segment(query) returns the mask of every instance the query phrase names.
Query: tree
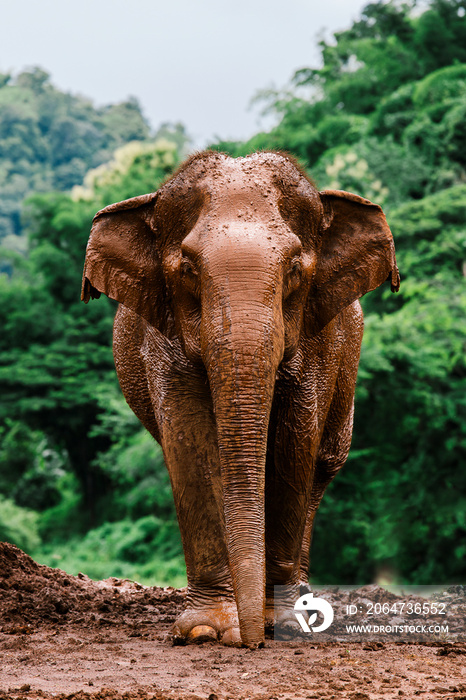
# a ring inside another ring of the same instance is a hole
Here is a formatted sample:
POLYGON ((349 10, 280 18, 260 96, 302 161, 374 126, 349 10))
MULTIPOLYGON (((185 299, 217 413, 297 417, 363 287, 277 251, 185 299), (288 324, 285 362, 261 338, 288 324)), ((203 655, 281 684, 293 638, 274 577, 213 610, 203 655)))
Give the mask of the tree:
POLYGON ((177 145, 160 140, 152 143, 133 143, 117 151, 113 161, 88 174, 83 187, 75 189, 71 195, 63 193, 36 194, 27 202, 25 222, 30 244, 29 259, 16 268, 11 279, 0 278, 0 320, 4 329, 0 341, 0 388, 2 395, 0 426, 19 421, 46 437, 53 449, 66 455, 64 459, 78 479, 89 523, 97 523, 96 501, 104 496, 110 485, 108 474, 98 466, 97 455, 109 449, 113 441, 122 438, 111 430, 96 430, 107 409, 101 399, 117 391, 111 347, 112 322, 116 305, 105 297, 97 304, 86 307, 79 301, 84 253, 94 213, 107 204, 155 189, 179 162, 177 145))
MULTIPOLYGON (((81 182, 87 171, 109 160, 114 150, 131 140, 144 140, 150 137, 150 129, 135 98, 130 98, 122 103, 96 108, 85 98, 61 92, 51 84, 49 74, 40 68, 35 67, 20 73, 15 77, 5 74, 0 75, 0 204, 0 240, 10 236, 20 236, 22 232, 20 215, 21 204, 25 197, 33 192, 43 192, 53 189, 64 191, 81 182)), ((15 241, 10 238, 7 245, 14 245, 15 241)))

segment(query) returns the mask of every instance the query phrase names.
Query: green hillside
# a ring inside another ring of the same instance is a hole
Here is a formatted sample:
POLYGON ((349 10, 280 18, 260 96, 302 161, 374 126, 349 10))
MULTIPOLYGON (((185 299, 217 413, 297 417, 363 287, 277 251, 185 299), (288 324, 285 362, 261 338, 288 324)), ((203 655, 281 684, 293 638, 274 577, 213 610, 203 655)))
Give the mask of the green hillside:
MULTIPOLYGON (((143 140, 150 137, 150 129, 135 98, 120 103, 97 108, 86 98, 62 92, 51 84, 49 74, 36 67, 24 71, 15 76, 0 73, 0 241, 8 237, 20 235, 22 230, 20 216, 22 199, 34 192, 46 192, 52 190, 66 191, 76 184, 81 183, 87 171, 109 160, 115 149, 132 140, 143 140)), ((21 242, 9 238, 9 245, 21 246, 21 242)))

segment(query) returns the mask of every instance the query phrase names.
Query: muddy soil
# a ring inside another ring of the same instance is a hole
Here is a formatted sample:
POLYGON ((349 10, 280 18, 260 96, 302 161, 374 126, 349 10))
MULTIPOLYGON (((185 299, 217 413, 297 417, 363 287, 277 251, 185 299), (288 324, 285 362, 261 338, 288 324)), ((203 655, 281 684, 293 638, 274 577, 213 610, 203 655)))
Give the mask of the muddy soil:
MULTIPOLYGON (((13 545, 0 543, 0 700, 12 699, 137 700, 209 700, 336 699, 367 700, 411 698, 466 700, 466 644, 456 636, 426 640, 412 638, 407 642, 377 641, 366 636, 352 641, 335 639, 316 643, 314 639, 283 641, 268 639, 265 648, 255 651, 211 645, 173 646, 170 632, 173 621, 183 606, 184 590, 154 588, 112 578, 97 583, 82 575, 74 577, 59 570, 40 566, 13 545)), ((392 601, 386 591, 366 588, 350 594, 345 600, 358 603, 378 595, 380 600, 392 601)), ((451 604, 464 604, 465 590, 454 586, 448 594, 451 604)), ((334 603, 348 595, 335 590, 326 592, 327 599, 334 603)))

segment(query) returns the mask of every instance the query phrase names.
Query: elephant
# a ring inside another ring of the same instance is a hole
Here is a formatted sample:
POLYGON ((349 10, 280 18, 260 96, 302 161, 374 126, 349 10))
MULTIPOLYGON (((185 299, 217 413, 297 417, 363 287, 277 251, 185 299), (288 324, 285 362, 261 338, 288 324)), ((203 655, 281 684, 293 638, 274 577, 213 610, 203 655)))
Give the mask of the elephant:
POLYGON ((103 293, 119 303, 114 323, 113 349, 117 375, 126 401, 147 430, 161 444, 172 487, 186 563, 188 582, 185 609, 174 623, 173 638, 180 643, 214 640, 224 644, 254 648, 264 645, 265 631, 273 622, 273 587, 283 586, 297 597, 302 584, 308 581, 309 551, 314 517, 326 487, 346 461, 351 442, 355 386, 363 328, 359 298, 388 280, 396 292, 400 283, 392 235, 381 207, 355 194, 334 190, 320 191, 290 154, 264 151, 237 158, 213 150, 193 154, 157 191, 107 206, 95 215, 88 244, 83 276, 82 298, 85 303, 103 293))

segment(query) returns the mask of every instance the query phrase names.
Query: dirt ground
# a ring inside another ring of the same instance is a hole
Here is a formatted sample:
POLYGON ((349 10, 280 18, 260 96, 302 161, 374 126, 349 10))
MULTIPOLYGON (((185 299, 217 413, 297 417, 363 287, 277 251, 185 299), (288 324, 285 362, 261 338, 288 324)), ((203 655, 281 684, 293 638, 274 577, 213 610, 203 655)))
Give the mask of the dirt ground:
MULTIPOLYGON (((73 577, 59 570, 40 566, 13 545, 0 543, 0 700, 48 698, 83 700, 196 700, 235 700, 336 699, 367 700, 411 698, 466 700, 466 645, 457 635, 425 641, 388 643, 366 637, 352 642, 332 640, 323 642, 267 640, 265 648, 254 651, 213 645, 173 646, 170 631, 174 619, 183 606, 184 594, 182 590, 145 587, 133 582, 110 579, 96 583, 85 576, 73 577)), ((465 589, 459 586, 449 592, 450 603, 464 604, 465 589)), ((368 589, 351 592, 350 602, 363 601, 368 595, 368 589)), ((336 590, 328 592, 327 598, 334 602, 341 594, 336 590)), ((387 600, 386 591, 380 590, 380 600, 387 600)), ((379 589, 371 587, 371 600, 379 589)))

